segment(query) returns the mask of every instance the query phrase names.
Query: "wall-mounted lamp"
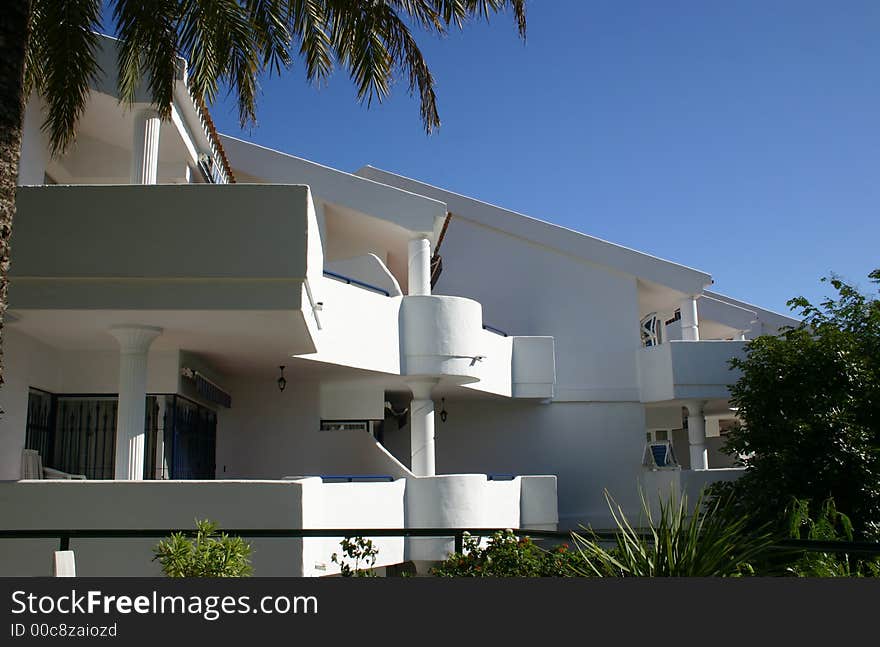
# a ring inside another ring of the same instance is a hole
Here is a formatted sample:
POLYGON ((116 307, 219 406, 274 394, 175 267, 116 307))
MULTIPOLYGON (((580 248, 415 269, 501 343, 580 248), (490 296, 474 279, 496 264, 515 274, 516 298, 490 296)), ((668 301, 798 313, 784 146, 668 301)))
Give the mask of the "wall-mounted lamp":
POLYGON ((277 383, 279 390, 283 392, 285 390, 287 382, 286 378, 284 376, 284 372, 285 366, 281 364, 280 368, 281 376, 277 379, 277 383))
POLYGON ((441 406, 440 417, 441 421, 445 423, 447 419, 448 415, 448 413, 445 408, 445 398, 441 398, 441 406))

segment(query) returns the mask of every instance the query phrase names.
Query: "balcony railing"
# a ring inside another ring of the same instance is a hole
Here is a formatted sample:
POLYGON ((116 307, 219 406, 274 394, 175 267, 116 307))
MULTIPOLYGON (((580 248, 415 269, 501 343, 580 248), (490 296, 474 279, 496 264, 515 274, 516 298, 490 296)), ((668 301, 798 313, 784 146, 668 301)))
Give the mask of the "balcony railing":
POLYGON ((387 297, 390 297, 390 292, 382 288, 363 281, 334 272, 327 270, 323 270, 323 276, 343 282, 347 284, 353 285, 382 294, 387 297))

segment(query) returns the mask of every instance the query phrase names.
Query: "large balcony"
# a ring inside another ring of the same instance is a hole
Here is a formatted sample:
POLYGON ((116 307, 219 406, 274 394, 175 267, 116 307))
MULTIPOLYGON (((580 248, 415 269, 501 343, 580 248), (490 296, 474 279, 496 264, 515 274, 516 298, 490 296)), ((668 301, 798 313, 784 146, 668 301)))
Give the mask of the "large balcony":
MULTIPOLYGON (((95 529, 163 529, 192 527, 194 518, 207 518, 220 523, 222 528, 271 530, 375 528, 528 528, 554 531, 558 523, 555 476, 517 476, 507 480, 491 480, 484 474, 460 474, 423 478, 409 477, 370 482, 330 482, 315 477, 265 481, 38 481, 0 482, 0 530, 95 529)), ((339 572, 330 555, 340 552, 340 537, 313 538, 259 538, 247 540, 253 544, 255 573, 260 576, 322 576, 339 572)), ((160 576, 159 565, 151 559, 155 539, 77 539, 71 540, 79 576, 160 576)), ((59 545, 53 539, 4 539, 0 556, 0 573, 4 576, 49 576, 52 555, 59 545)), ((398 564, 405 560, 440 561, 453 549, 452 539, 372 537, 379 551, 377 567, 398 564)))
POLYGON ((637 354, 641 401, 647 403, 675 400, 705 400, 728 397, 730 385, 738 379, 739 372, 730 368, 730 359, 743 356, 745 341, 716 340, 682 341, 674 340, 654 346, 638 349, 637 354))
POLYGON ((133 322, 163 328, 162 343, 169 348, 180 348, 220 357, 235 355, 239 361, 256 365, 278 365, 278 358, 316 350, 314 312, 308 297, 308 283, 322 278, 321 242, 308 186, 202 185, 121 186, 39 186, 18 188, 10 303, 16 327, 56 348, 115 350, 116 344, 107 331, 114 325, 133 322))

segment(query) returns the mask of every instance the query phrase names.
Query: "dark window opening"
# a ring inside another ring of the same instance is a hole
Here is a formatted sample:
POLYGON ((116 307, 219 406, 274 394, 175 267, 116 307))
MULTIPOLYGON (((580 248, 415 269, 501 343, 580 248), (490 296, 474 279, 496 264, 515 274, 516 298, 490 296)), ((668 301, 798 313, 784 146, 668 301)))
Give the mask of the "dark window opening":
MULTIPOLYGON (((39 451, 43 465, 66 472, 85 475, 89 479, 113 479, 115 471, 116 436, 118 397, 114 395, 76 395, 54 394, 32 388, 29 393, 25 448, 39 451)), ((215 479, 215 469, 217 413, 211 409, 178 395, 148 395, 146 399, 144 463, 144 479, 215 479)))

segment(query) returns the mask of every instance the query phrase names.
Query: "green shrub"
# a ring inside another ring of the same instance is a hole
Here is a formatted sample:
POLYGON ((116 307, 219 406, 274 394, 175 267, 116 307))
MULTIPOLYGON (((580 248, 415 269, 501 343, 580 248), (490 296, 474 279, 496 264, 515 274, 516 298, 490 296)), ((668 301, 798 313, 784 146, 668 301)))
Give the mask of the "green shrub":
POLYGON ((344 577, 378 577, 374 570, 378 551, 372 541, 363 537, 343 538, 341 545, 343 557, 334 552, 331 557, 331 561, 340 565, 340 574, 344 577))
POLYGON ((250 561, 251 547, 239 537, 231 537, 224 533, 219 533, 217 524, 207 520, 196 520, 196 537, 189 537, 181 533, 173 533, 170 538, 161 540, 154 548, 154 560, 158 560, 165 575, 169 577, 248 577, 252 571, 250 561))
POLYGON ((648 503, 642 494, 642 514, 647 526, 643 528, 634 527, 606 491, 606 499, 617 528, 616 539, 610 542, 602 539, 589 528, 582 534, 572 533, 583 562, 573 565, 576 574, 583 576, 614 577, 635 577, 682 576, 686 577, 735 576, 754 574, 752 560, 763 557, 775 539, 765 527, 748 531, 748 516, 730 514, 729 499, 718 499, 705 505, 701 494, 692 510, 688 508, 686 497, 661 499, 657 519, 652 513, 648 503))
MULTIPOLYGON (((838 511, 833 498, 824 501, 815 520, 810 517, 810 501, 793 499, 788 511, 791 538, 824 541, 853 541, 853 526, 848 516, 838 511)), ((804 551, 786 568, 787 573, 801 577, 845 577, 880 576, 880 558, 855 558, 843 553, 804 551)))
MULTIPOLYGON (((792 497, 819 505, 830 496, 852 521, 853 535, 860 540, 880 539, 880 298, 875 294, 865 294, 838 278, 826 280, 838 294, 814 305, 801 296, 788 302, 803 320, 799 326, 783 330, 779 335, 757 337, 746 344, 744 357, 730 361, 742 374, 731 388, 731 402, 741 423, 727 434, 724 450, 745 466, 745 475, 733 482, 715 489, 734 493, 741 507, 756 519, 774 522, 781 535, 786 529, 785 511, 792 497)), ((870 281, 880 287, 880 269, 869 274, 870 281)))
POLYGON ((567 543, 548 550, 538 547, 529 537, 517 537, 511 529, 491 535, 486 547, 481 547, 479 538, 465 534, 462 553, 452 553, 443 563, 431 570, 432 574, 439 577, 559 577, 570 576, 575 573, 570 563, 580 561, 580 555, 569 550, 567 543))

